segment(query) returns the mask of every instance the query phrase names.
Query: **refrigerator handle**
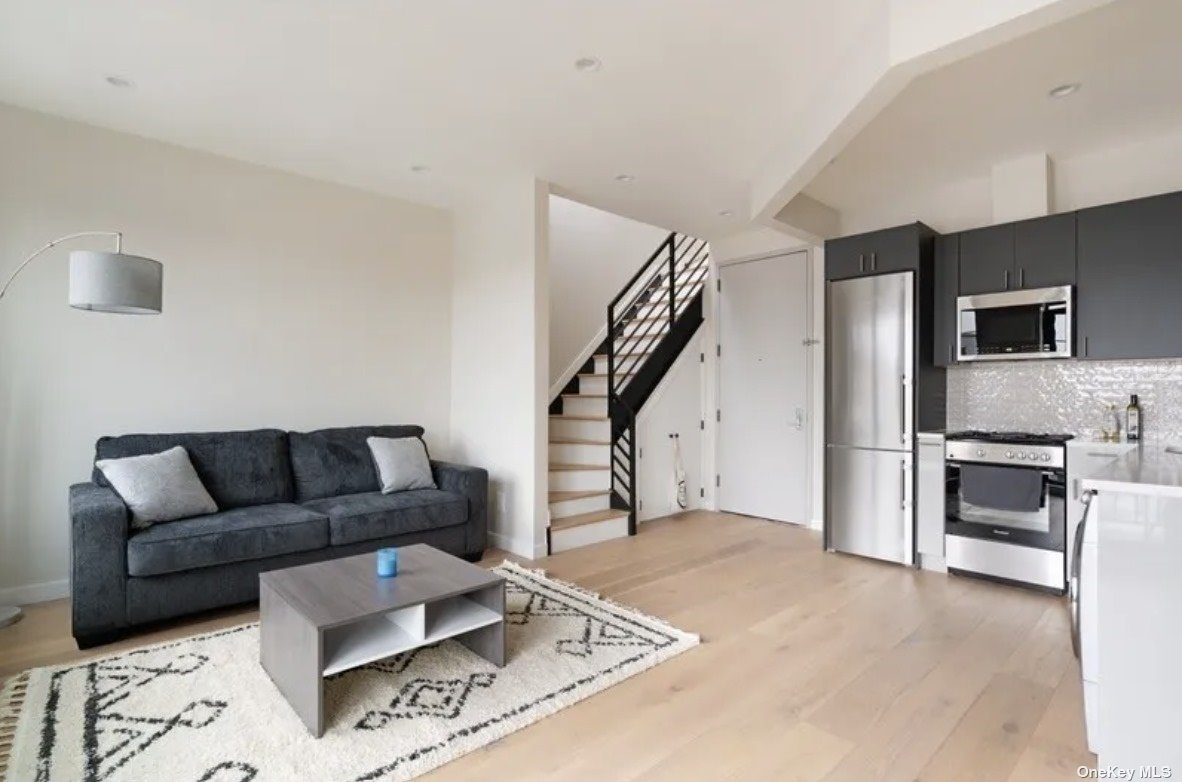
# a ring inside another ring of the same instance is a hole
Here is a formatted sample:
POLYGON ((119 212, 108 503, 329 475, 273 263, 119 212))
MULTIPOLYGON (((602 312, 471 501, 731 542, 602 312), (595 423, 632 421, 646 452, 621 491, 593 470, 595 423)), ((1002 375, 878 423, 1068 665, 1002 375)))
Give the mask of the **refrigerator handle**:
POLYGON ((910 412, 908 402, 908 376, 901 376, 900 399, 901 444, 908 445, 910 437, 908 416, 910 412))

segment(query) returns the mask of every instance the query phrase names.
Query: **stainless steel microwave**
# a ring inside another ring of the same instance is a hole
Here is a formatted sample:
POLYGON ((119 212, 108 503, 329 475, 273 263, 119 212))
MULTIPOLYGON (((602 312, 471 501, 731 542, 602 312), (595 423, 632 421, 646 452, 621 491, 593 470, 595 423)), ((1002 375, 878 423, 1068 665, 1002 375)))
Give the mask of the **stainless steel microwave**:
POLYGON ((957 297, 958 361, 970 361, 1069 358, 1074 355, 1073 326, 1073 290, 1071 286, 1056 287, 957 297))

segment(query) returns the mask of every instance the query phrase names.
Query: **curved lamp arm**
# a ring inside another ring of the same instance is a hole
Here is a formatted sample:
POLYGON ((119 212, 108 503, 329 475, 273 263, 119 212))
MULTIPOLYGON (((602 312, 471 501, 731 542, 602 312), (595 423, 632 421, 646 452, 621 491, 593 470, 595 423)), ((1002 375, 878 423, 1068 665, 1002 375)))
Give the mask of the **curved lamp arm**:
POLYGON ((39 256, 60 243, 83 237, 100 236, 107 236, 116 238, 116 253, 121 252, 122 240, 122 233, 110 231, 85 231, 67 235, 49 242, 27 257, 11 274, 0 290, 0 300, 4 296, 16 277, 34 260, 39 256))

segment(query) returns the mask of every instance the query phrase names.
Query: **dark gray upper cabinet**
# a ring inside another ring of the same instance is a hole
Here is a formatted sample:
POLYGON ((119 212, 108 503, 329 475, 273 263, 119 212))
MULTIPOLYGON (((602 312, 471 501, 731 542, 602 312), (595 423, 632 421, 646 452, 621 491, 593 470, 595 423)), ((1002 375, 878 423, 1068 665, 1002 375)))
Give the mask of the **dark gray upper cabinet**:
POLYGON ((846 278, 869 274, 916 270, 919 265, 921 236, 931 231, 917 222, 894 228, 830 240, 825 243, 826 280, 846 278))
POLYGON ((969 295, 1074 284, 1076 279, 1076 216, 1074 212, 966 231, 961 234, 960 261, 960 295, 969 295))
POLYGON ((1015 235, 1013 223, 965 231, 960 234, 959 289, 961 295, 974 295, 1008 290, 1015 286, 1016 280, 1011 279, 1014 275, 1014 243, 1015 235))
POLYGON ((825 246, 825 275, 827 280, 840 279, 858 276, 865 273, 866 259, 866 250, 861 236, 856 236, 826 241, 825 246))
POLYGON ((1014 223, 1014 269, 1010 275, 1011 289, 1027 289, 1071 285, 1076 282, 1076 214, 1072 212, 1014 223))
POLYGON ((960 235, 936 236, 933 275, 934 298, 933 347, 933 358, 935 365, 945 367, 955 364, 958 329, 956 310, 956 301, 959 289, 959 269, 960 235))
POLYGON ((1096 359, 1182 358, 1182 192, 1160 196, 1079 211, 1078 216, 1077 350, 1080 357, 1096 359))

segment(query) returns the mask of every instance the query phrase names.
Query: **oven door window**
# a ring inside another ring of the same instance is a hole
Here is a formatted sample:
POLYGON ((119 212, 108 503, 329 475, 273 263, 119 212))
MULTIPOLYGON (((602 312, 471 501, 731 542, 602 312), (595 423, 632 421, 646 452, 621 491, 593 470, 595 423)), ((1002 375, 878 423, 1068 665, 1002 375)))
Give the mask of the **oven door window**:
POLYGON ((946 495, 946 530, 949 534, 995 540, 1046 549, 1062 551, 1064 545, 1066 504, 1065 480, 1062 471, 972 464, 961 464, 950 462, 947 466, 946 495))

